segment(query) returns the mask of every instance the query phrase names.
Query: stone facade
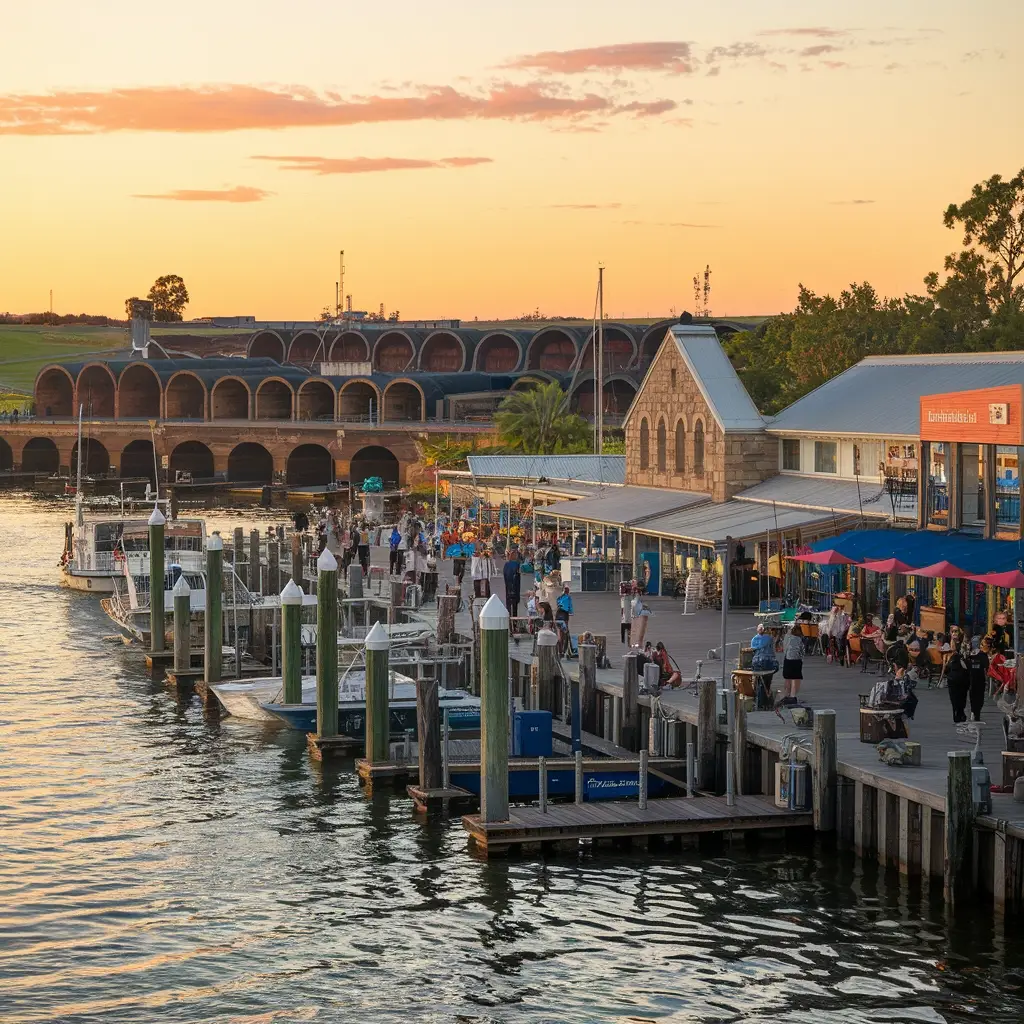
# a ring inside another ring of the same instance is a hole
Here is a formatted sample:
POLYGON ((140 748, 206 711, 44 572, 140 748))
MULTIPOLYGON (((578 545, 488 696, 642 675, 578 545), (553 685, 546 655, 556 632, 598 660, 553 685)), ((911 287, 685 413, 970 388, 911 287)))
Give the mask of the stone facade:
POLYGON ((727 501, 739 492, 777 474, 779 470, 778 439, 762 431, 724 432, 712 412, 675 343, 665 343, 661 347, 646 381, 632 406, 625 432, 626 484, 708 493, 715 502, 727 501), (681 425, 684 431, 681 469, 677 462, 677 432, 681 425), (703 471, 698 465, 696 440, 703 429, 703 471), (645 422, 648 452, 645 460, 642 450, 645 422), (659 427, 664 424, 664 446, 660 441, 659 427))

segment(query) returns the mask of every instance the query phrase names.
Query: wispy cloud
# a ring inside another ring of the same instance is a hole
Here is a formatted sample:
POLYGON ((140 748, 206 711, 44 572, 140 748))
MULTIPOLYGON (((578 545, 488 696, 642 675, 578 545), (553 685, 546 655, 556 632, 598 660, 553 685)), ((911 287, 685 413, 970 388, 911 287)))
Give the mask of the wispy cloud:
POLYGON ((134 194, 134 198, 196 202, 251 203, 261 201, 275 193, 251 186, 236 186, 231 188, 202 190, 182 189, 154 194, 134 194))
POLYGON ((831 201, 830 205, 869 205, 875 203, 875 199, 857 198, 851 199, 839 200, 831 201))
POLYGON ((602 71, 657 71, 685 74, 692 72, 691 45, 684 41, 661 41, 612 44, 589 48, 545 51, 521 56, 508 63, 505 67, 561 74, 573 74, 602 71))
POLYGON ((378 157, 364 157, 334 158, 319 156, 273 155, 255 155, 253 159, 278 163, 281 170, 304 171, 319 175, 356 174, 403 170, 464 168, 494 162, 490 157, 450 157, 434 160, 410 158, 378 157))
POLYGON ((833 38, 843 37, 849 34, 848 30, 822 26, 806 26, 802 27, 781 28, 762 30, 757 34, 761 36, 793 36, 800 37, 833 38))
POLYGON ((840 52, 842 48, 831 44, 817 44, 803 48, 799 52, 799 56, 805 57, 818 56, 830 53, 840 52))
POLYGON ((302 127, 345 126, 372 123, 482 119, 497 120, 554 121, 613 115, 648 117, 676 108, 675 100, 622 103, 615 95, 590 92, 575 94, 543 82, 503 82, 482 91, 461 91, 449 86, 423 87, 416 95, 344 97, 332 92, 315 92, 306 88, 264 87, 238 84, 123 88, 100 92, 64 92, 0 95, 0 134, 31 135, 91 134, 127 131, 194 133, 302 127))
POLYGON ((621 208, 622 204, 618 202, 613 202, 609 203, 565 203, 551 204, 550 208, 555 209, 584 210, 615 209, 621 208))
POLYGON ((655 222, 640 220, 625 220, 620 222, 627 225, 693 229, 712 229, 720 226, 716 224, 685 222, 678 221, 672 222, 655 222))

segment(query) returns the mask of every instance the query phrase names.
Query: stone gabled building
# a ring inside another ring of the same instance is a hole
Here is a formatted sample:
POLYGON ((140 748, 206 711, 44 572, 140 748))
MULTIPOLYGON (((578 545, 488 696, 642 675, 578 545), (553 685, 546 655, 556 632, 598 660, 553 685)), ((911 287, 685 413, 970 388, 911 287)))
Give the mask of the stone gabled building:
POLYGON ((626 484, 707 493, 715 503, 728 501, 737 493, 779 473, 778 439, 765 431, 765 423, 739 379, 711 326, 692 324, 672 325, 646 374, 625 419, 626 484))

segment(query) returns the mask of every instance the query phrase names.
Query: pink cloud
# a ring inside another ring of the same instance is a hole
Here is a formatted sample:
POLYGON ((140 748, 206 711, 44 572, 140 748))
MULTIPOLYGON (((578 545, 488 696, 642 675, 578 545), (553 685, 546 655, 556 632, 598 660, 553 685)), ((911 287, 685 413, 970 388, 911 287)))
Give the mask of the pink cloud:
POLYGON ((828 38, 842 37, 849 34, 847 30, 817 26, 763 30, 757 34, 764 36, 788 36, 828 38))
POLYGON ((256 155, 253 159, 277 162, 282 170, 304 171, 322 175, 371 173, 398 170, 461 168, 494 162, 490 157, 450 157, 437 160, 383 157, 379 158, 367 157, 333 158, 318 156, 292 156, 256 155))
POLYGON ((221 189, 201 190, 180 189, 157 194, 135 194, 133 198, 171 200, 175 201, 245 203, 258 202, 274 194, 259 188, 248 186, 236 186, 232 188, 221 189))
POLYGON ((690 62, 691 50, 689 43, 682 41, 662 41, 613 44, 597 47, 558 51, 545 51, 522 56, 509 63, 507 67, 563 74, 574 74, 599 71, 666 71, 679 74, 690 73, 693 69, 690 62))
POLYGON ((841 48, 830 44, 820 44, 806 47, 799 52, 799 55, 804 57, 815 56, 819 56, 830 53, 840 52, 841 48))
POLYGON ((68 92, 0 95, 0 134, 35 135, 90 134, 129 131, 193 133, 304 127, 345 126, 370 123, 473 119, 549 121, 622 114, 650 117, 674 108, 674 101, 663 100, 645 104, 620 104, 614 97, 590 92, 574 95, 540 82, 520 84, 498 83, 485 92, 461 92, 449 86, 424 87, 417 95, 390 97, 375 95, 346 99, 335 93, 319 93, 301 87, 260 87, 240 84, 125 88, 99 92, 68 92))

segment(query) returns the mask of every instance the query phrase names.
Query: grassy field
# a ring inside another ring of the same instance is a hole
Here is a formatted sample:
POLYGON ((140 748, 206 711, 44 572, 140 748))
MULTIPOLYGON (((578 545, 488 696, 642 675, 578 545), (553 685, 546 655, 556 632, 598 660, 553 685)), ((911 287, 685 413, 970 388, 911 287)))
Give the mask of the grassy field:
POLYGON ((14 325, 0 325, 0 384, 31 391, 38 370, 47 363, 59 360, 73 360, 99 353, 122 351, 126 345, 125 331, 117 328, 80 326, 57 327, 14 325))

